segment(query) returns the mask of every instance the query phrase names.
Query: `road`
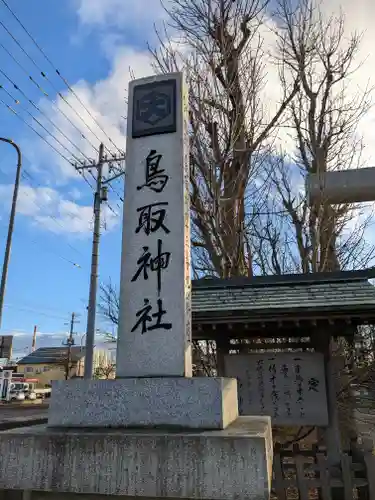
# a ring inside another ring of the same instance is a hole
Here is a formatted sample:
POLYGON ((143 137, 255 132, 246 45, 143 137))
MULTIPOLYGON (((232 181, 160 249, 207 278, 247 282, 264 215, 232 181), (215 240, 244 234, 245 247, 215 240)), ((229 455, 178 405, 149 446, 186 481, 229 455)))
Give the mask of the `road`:
POLYGON ((45 423, 42 421, 47 419, 48 411, 48 405, 29 405, 31 406, 0 405, 0 431, 14 427, 19 427, 27 425, 33 425, 33 423, 45 423))

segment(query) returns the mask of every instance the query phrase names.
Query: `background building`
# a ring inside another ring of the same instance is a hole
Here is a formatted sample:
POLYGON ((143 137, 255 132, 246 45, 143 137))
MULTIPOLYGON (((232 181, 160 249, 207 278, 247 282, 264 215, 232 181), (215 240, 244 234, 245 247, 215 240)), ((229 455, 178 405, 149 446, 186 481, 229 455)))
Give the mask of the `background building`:
MULTIPOLYGON (((40 348, 21 359, 18 363, 17 372, 25 375, 25 377, 33 377, 39 379, 40 385, 49 385, 55 380, 63 380, 78 377, 82 377, 84 373, 85 347, 77 346, 72 346, 69 354, 69 348, 64 346, 62 347, 54 347, 40 348)), ((114 368, 110 355, 106 350, 100 349, 95 349, 94 354, 94 373, 97 373, 98 378, 114 378, 114 368)))

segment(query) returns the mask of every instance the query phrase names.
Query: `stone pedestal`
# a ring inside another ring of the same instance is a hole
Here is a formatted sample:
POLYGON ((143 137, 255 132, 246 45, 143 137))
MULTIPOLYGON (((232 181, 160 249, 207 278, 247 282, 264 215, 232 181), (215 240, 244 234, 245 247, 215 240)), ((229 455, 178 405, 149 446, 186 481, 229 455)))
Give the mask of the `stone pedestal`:
POLYGON ((55 427, 124 427, 156 427, 194 429, 224 429, 238 417, 237 388, 237 379, 207 377, 187 378, 165 377, 161 378, 133 378, 113 380, 78 380, 54 382, 50 403, 48 425, 55 427))
POLYGON ((243 499, 265 500, 269 498, 272 458, 272 445, 270 419, 266 417, 240 417, 223 431, 204 431, 122 430, 94 430, 74 429, 56 430, 42 426, 4 432, 0 434, 0 489, 31 490, 44 490, 53 498, 54 493, 75 494, 87 494, 150 498, 218 499, 222 500, 243 499))

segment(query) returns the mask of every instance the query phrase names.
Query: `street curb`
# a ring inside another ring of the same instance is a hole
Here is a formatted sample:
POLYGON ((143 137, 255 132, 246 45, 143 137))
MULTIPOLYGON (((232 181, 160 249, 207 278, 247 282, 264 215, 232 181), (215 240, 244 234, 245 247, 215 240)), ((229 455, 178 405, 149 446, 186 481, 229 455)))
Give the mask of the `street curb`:
POLYGON ((35 419, 28 419, 21 421, 16 422, 14 421, 9 421, 0 423, 0 432, 18 428, 26 427, 30 426, 46 424, 48 422, 48 418, 39 418, 35 419))
POLYGON ((49 408, 49 404, 44 403, 32 404, 26 404, 6 403, 0 403, 0 412, 1 414, 1 409, 12 409, 27 410, 33 409, 31 410, 47 409, 49 408))

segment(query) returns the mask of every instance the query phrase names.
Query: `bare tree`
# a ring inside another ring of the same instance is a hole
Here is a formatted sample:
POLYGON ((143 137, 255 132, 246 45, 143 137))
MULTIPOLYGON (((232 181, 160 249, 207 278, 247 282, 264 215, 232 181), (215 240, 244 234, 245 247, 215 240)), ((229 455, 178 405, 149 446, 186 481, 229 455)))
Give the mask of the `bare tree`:
MULTIPOLYGON (((358 217, 361 208, 346 205, 333 207, 324 201, 317 206, 309 207, 303 186, 306 174, 360 166, 362 143, 357 124, 369 108, 370 88, 350 95, 347 88, 354 70, 361 37, 355 33, 349 36, 345 33, 343 16, 325 19, 313 0, 301 0, 297 5, 291 0, 278 0, 275 12, 271 11, 266 0, 170 0, 167 9, 169 21, 163 32, 159 33, 160 47, 152 51, 156 72, 171 71, 184 68, 188 78, 190 114, 190 167, 193 263, 195 278, 214 275, 224 277, 259 274, 282 274, 288 272, 311 272, 365 267, 374 256, 374 247, 366 242, 364 235, 373 214, 362 209, 363 217, 358 217), (276 111, 271 115, 262 98, 267 63, 276 65, 279 71, 282 98, 276 111), (282 130, 288 130, 293 143, 291 151, 275 147, 272 141, 282 130), (273 28, 278 48, 269 55, 263 45, 264 30, 273 28)), ((102 313, 117 325, 118 301, 116 289, 110 284, 102 288, 102 313)))
POLYGON ((370 106, 370 89, 366 88, 354 94, 348 91, 348 84, 354 71, 361 38, 355 33, 348 37, 345 32, 343 16, 333 16, 325 21, 321 10, 310 0, 302 0, 297 7, 289 0, 279 0, 274 18, 277 22, 278 53, 274 55, 279 67, 281 85, 288 88, 288 82, 298 80, 300 84, 300 89, 295 99, 289 103, 287 121, 296 149, 290 154, 282 150, 270 160, 263 172, 265 178, 271 179, 274 185, 272 202, 285 212, 285 216, 276 220, 269 211, 266 223, 257 221, 256 258, 267 262, 269 268, 277 273, 296 271, 303 273, 365 267, 374 256, 374 247, 367 244, 364 233, 373 215, 370 210, 365 217, 358 217, 361 207, 348 205, 332 206, 323 198, 319 204, 309 208, 303 185, 306 175, 310 173, 323 174, 330 170, 361 167, 362 140, 358 132, 358 124, 370 106))
MULTIPOLYGON (((166 7, 170 21, 163 32, 159 33, 160 47, 152 51, 156 72, 171 71, 184 68, 188 78, 190 114, 190 162, 192 237, 194 277, 266 274, 282 274, 288 272, 311 272, 365 267, 374 256, 374 247, 366 242, 364 235, 373 213, 348 205, 332 206, 324 201, 313 207, 308 206, 303 185, 307 174, 361 166, 362 141, 358 131, 358 123, 370 106, 370 89, 348 94, 348 84, 354 71, 361 38, 358 34, 346 35, 342 15, 325 19, 313 0, 301 0, 297 5, 291 0, 278 0, 275 12, 271 12, 267 0, 171 0, 166 7), (271 115, 262 98, 267 63, 278 67, 281 100, 275 112, 271 115), (264 31, 273 29, 277 45, 275 52, 268 55, 263 43, 264 31), (288 130, 292 143, 291 150, 274 146, 273 141, 282 130, 288 130)), ((112 321, 117 324, 118 298, 112 283, 102 289, 102 311, 112 321)))
POLYGON ((118 326, 119 310, 119 294, 115 285, 113 285, 111 279, 109 279, 108 283, 102 283, 100 286, 100 293, 99 310, 103 317, 107 320, 112 324, 118 326))
POLYGON ((173 40, 160 36, 161 48, 153 51, 156 71, 171 71, 185 67, 189 86, 190 124, 191 138, 190 146, 191 200, 193 228, 194 267, 198 276, 210 274, 225 277, 240 275, 253 275, 252 258, 247 234, 249 223, 254 213, 259 211, 261 200, 255 193, 260 190, 255 180, 269 152, 269 140, 287 108, 298 92, 298 78, 284 92, 284 96, 275 113, 267 118, 266 107, 262 101, 262 91, 266 74, 262 38, 260 33, 267 0, 175 0, 168 4, 169 24, 174 36, 173 40), (181 44, 174 42, 177 36, 181 44))

